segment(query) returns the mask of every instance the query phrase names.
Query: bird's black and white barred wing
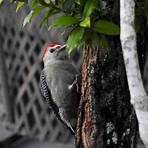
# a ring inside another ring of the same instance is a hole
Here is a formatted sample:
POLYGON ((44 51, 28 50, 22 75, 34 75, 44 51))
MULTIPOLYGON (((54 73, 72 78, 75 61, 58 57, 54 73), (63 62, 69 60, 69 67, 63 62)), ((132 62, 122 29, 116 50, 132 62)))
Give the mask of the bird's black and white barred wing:
MULTIPOLYGON (((54 102, 52 100, 51 94, 46 82, 46 78, 43 70, 40 75, 40 90, 43 97, 44 101, 48 103, 49 108, 54 109, 52 107, 54 102)), ((55 105, 55 108, 58 112, 58 107, 57 109, 55 105)))
POLYGON ((40 90, 45 102, 46 102, 51 110, 53 110, 54 113, 58 119, 59 120, 65 125, 66 125, 67 128, 73 133, 74 133, 72 129, 68 126, 66 122, 63 120, 62 119, 60 115, 58 106, 55 104, 53 100, 49 89, 46 81, 46 77, 44 71, 42 71, 40 75, 40 90))

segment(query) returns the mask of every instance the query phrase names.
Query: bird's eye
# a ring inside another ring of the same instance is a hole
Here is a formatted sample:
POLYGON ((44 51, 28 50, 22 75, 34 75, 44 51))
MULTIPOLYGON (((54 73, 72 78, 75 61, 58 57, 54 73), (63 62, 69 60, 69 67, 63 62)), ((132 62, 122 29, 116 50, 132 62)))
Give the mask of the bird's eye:
POLYGON ((56 50, 52 48, 53 49, 50 49, 51 54, 52 53, 56 50))

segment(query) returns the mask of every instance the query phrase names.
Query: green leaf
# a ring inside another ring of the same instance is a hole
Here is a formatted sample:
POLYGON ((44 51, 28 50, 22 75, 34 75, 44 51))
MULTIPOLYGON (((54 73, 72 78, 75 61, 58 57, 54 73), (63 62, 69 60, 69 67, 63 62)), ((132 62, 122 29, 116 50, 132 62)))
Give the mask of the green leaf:
POLYGON ((108 49, 109 47, 109 45, 107 40, 105 36, 104 35, 100 35, 98 39, 98 43, 101 48, 104 49, 108 49))
POLYGON ((33 10, 31 10, 29 14, 25 17, 23 24, 23 28, 27 23, 30 23, 33 17, 37 16, 45 7, 43 6, 39 6, 37 7, 33 10))
POLYGON ((48 25, 48 19, 55 14, 59 12, 59 11, 52 9, 49 11, 47 11, 45 15, 40 24, 40 28, 41 27, 46 24, 48 25))
POLYGON ((74 8, 73 7, 75 4, 75 0, 65 0, 63 4, 63 8, 62 9, 66 11, 68 11, 68 13, 72 12, 74 8))
POLYGON ((50 5, 43 0, 38 0, 41 5, 47 7, 50 5))
POLYGON ((32 0, 30 4, 31 8, 33 8, 33 9, 38 6, 41 5, 47 7, 49 6, 50 2, 50 0, 32 0))
POLYGON ((84 5, 86 1, 84 0, 75 0, 75 2, 79 5, 84 6, 84 5))
POLYGON ((75 2, 79 5, 81 5, 80 0, 75 0, 75 2))
POLYGON ((97 32, 108 35, 119 35, 120 33, 120 29, 117 25, 112 22, 105 20, 100 20, 96 22, 93 29, 97 32))
POLYGON ((32 9, 36 8, 39 3, 39 0, 32 0, 30 4, 30 5, 32 9))
POLYGON ((2 4, 4 0, 0 0, 0 6, 2 4))
POLYGON ((84 8, 83 15, 85 17, 86 17, 90 16, 96 7, 97 5, 97 0, 87 0, 87 1, 84 8))
POLYGON ((18 1, 17 2, 19 1, 20 2, 26 2, 26 0, 9 0, 10 3, 18 1))
POLYGON ((16 11, 17 12, 24 6, 25 2, 17 2, 16 11))
POLYGON ((78 23, 80 21, 76 18, 71 16, 62 16, 60 17, 51 24, 50 28, 53 27, 65 27, 73 25, 78 23))
MULTIPOLYGON (((97 5, 97 0, 87 0, 84 7, 83 14, 83 20, 80 24, 81 27, 85 27, 90 28, 91 22, 90 21, 90 17, 93 12, 95 9, 97 5)), ((84 4, 84 1, 81 2, 84 4)))
POLYGON ((84 0, 80 0, 81 7, 82 5, 83 7, 86 1, 84 0))
POLYGON ((80 24, 81 27, 86 27, 90 28, 90 17, 86 17, 80 24))
POLYGON ((72 32, 69 37, 67 41, 67 46, 69 55, 71 53, 73 49, 79 46, 82 40, 85 29, 83 28, 79 28, 81 27, 77 28, 73 31, 72 32))
POLYGON ((31 11, 30 12, 25 18, 23 22, 23 28, 27 23, 31 22, 31 21, 33 14, 34 11, 33 10, 31 11))
POLYGON ((46 0, 44 1, 48 4, 50 4, 50 1, 52 0, 46 0))

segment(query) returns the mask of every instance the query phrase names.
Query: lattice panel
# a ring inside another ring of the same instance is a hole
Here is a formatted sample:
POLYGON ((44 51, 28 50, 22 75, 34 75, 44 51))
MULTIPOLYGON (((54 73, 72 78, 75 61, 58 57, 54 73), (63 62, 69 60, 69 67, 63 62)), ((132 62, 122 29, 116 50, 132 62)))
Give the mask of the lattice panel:
MULTIPOLYGON (((3 70, 3 68, 1 64, 0 67, 0 118, 4 115, 6 111, 5 112, 4 105, 5 107, 4 100, 5 98, 3 86, 3 82, 1 74, 3 70)), ((0 63, 1 61, 1 56, 3 55, 0 55, 0 63)), ((1 54, 1 53, 0 52, 0 54, 1 54)))
MULTIPOLYGON (((3 120, 7 118, 5 118, 6 114, 6 108, 4 100, 6 99, 4 93, 3 82, 1 74, 2 74, 3 68, 0 64, 0 120, 3 121, 5 121, 3 120)), ((0 57, 1 58, 1 54, 0 57)), ((0 60, 1 63, 1 59, 0 60)))
POLYGON ((11 100, 14 110, 14 120, 16 125, 16 129, 18 132, 32 136, 35 136, 41 139, 47 138, 53 141, 61 141, 66 142, 70 141, 71 137, 70 133, 64 129, 63 130, 63 125, 60 124, 55 117, 56 116, 52 113, 41 99, 41 96, 39 88, 39 78, 41 69, 40 54, 40 50, 44 43, 45 43, 46 39, 44 39, 40 36, 34 36, 24 31, 19 31, 14 27, 10 27, 9 24, 5 24, 5 26, 0 26, 0 31, 2 38, 2 46, 5 53, 6 63, 9 76, 9 84, 11 92, 10 93, 13 99, 11 100))

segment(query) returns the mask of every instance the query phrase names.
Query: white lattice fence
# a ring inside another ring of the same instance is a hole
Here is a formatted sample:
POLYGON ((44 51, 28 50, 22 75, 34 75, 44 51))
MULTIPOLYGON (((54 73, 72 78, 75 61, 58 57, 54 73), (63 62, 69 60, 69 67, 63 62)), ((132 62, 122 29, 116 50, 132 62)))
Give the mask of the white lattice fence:
POLYGON ((50 111, 46 105, 41 99, 42 98, 40 93, 39 86, 39 77, 41 69, 41 64, 39 59, 40 55, 41 48, 46 41, 47 40, 40 36, 34 36, 26 31, 19 31, 15 26, 8 24, 0 26, 0 34, 2 42, 2 48, 5 54, 5 59, 7 67, 7 71, 9 76, 8 78, 10 89, 9 89, 11 96, 11 100, 9 100, 13 110, 15 111, 10 114, 14 115, 14 120, 15 126, 17 131, 23 134, 31 136, 35 136, 41 139, 45 139, 47 138, 51 141, 57 141, 66 142, 70 141, 71 137, 70 133, 64 129, 62 125, 56 119, 54 114, 50 112, 50 111))

